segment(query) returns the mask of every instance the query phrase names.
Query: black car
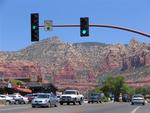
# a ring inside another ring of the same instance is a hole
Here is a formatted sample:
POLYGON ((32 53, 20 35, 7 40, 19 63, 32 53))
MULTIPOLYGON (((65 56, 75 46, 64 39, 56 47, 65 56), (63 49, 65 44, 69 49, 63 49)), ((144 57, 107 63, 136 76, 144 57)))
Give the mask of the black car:
POLYGON ((94 103, 94 102, 98 103, 102 103, 101 99, 100 94, 93 93, 95 94, 90 94, 88 98, 88 103, 94 103))
POLYGON ((131 97, 127 94, 124 94, 122 97, 122 101, 125 102, 130 102, 131 101, 131 97))

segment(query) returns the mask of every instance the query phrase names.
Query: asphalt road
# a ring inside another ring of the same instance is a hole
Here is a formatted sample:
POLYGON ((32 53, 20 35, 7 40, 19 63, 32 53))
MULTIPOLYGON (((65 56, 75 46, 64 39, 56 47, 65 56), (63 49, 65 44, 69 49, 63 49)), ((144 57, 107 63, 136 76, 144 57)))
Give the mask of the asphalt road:
POLYGON ((48 108, 32 108, 30 104, 28 105, 11 105, 3 107, 0 108, 0 113, 150 113, 150 104, 146 104, 145 106, 141 105, 131 105, 128 103, 106 103, 102 104, 91 104, 75 105, 64 105, 56 107, 48 108))

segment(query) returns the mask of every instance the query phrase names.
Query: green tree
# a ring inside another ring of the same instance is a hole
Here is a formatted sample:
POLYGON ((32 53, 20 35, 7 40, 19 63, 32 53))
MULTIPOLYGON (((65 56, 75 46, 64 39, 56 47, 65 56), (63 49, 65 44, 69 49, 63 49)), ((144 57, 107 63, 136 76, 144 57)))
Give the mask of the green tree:
POLYGON ((114 82, 114 89, 115 87, 114 91, 115 101, 119 101, 119 97, 121 92, 122 92, 122 88, 124 84, 124 77, 120 76, 116 76, 118 77, 115 77, 114 82))
POLYGON ((108 96, 108 92, 109 92, 113 93, 115 88, 114 87, 114 78, 110 76, 111 77, 109 77, 104 81, 104 85, 101 89, 104 93, 107 97, 108 96))
POLYGON ((135 93, 135 90, 131 87, 126 84, 123 84, 122 90, 122 94, 127 94, 131 96, 132 95, 135 93))
POLYGON ((125 77, 119 76, 115 77, 108 77, 104 83, 104 85, 101 90, 106 94, 104 95, 108 96, 108 93, 110 93, 114 94, 115 100, 115 101, 119 101, 119 97, 121 92, 122 94, 122 90, 124 86, 125 88, 124 83, 125 85, 124 78, 125 77))
POLYGON ((145 96, 146 95, 150 95, 150 88, 148 87, 143 88, 141 87, 142 88, 137 88, 135 91, 136 94, 141 94, 145 96))
POLYGON ((101 93, 102 92, 100 87, 96 87, 94 91, 96 93, 101 93))

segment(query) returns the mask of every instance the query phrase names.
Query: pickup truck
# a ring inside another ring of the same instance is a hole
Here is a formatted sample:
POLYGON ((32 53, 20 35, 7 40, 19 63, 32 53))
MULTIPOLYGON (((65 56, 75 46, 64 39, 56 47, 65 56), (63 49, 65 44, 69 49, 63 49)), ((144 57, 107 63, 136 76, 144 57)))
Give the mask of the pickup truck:
POLYGON ((63 105, 63 103, 67 103, 68 106, 70 103, 74 103, 72 104, 76 105, 76 103, 80 103, 78 104, 81 105, 83 101, 84 97, 82 94, 80 94, 78 90, 65 90, 63 94, 61 95, 60 99, 59 103, 60 101, 60 105, 63 105))

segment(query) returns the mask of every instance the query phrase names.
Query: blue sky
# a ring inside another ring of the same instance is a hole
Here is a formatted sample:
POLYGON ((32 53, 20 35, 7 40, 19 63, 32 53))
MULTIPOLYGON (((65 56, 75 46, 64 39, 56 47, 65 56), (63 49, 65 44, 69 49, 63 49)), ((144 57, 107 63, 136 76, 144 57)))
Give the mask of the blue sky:
MULTIPOLYGON (((80 17, 89 17, 90 24, 109 24, 131 28, 148 33, 150 33, 150 0, 0 0, 0 51, 16 51, 20 49, 24 48, 32 44, 31 40, 30 27, 30 13, 38 12, 40 16, 40 25, 44 25, 44 20, 53 20, 53 24, 80 24, 80 17)), ((63 41, 72 43, 77 42, 90 42, 115 43, 127 43, 133 38, 134 38, 142 42, 150 43, 150 38, 149 38, 129 32, 112 29, 106 28, 90 28, 90 36, 86 38, 80 37, 80 28, 55 28, 50 32, 44 32, 44 28, 40 28, 40 40, 48 38, 48 37, 57 36, 63 41)))

